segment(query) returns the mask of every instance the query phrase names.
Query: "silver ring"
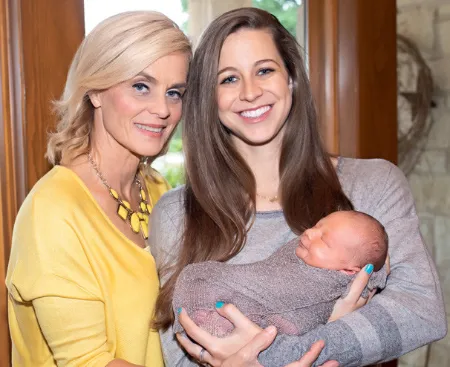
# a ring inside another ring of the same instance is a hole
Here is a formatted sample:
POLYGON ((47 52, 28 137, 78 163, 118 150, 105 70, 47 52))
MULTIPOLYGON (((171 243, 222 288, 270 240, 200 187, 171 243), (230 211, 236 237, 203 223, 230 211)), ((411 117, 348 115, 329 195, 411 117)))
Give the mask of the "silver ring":
POLYGON ((199 360, 200 362, 204 362, 204 356, 205 350, 206 349, 202 348, 199 354, 199 360))

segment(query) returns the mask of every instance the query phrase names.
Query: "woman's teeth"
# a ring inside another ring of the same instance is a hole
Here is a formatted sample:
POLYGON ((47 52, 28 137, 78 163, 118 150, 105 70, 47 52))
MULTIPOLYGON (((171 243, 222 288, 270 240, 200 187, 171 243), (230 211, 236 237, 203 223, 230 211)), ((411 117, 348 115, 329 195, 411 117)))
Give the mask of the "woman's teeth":
POLYGON ((269 106, 265 106, 254 110, 243 111, 239 114, 241 114, 241 116, 248 118, 255 118, 259 117, 265 113, 270 110, 271 107, 269 106))
POLYGON ((156 127, 151 127, 146 125, 138 124, 136 123, 135 125, 140 129, 156 133, 160 133, 163 129, 162 127, 154 128, 156 127))

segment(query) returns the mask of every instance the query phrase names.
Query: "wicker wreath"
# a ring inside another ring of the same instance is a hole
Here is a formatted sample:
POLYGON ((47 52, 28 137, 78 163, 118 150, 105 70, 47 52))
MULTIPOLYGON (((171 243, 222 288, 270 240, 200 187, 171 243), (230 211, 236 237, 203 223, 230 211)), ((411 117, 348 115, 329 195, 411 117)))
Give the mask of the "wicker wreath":
POLYGON ((399 166, 407 176, 411 172, 419 159, 430 131, 432 124, 432 118, 430 112, 432 106, 433 82, 431 71, 422 56, 416 45, 409 39, 402 35, 397 35, 397 63, 398 83, 397 87, 398 93, 398 154, 399 166))

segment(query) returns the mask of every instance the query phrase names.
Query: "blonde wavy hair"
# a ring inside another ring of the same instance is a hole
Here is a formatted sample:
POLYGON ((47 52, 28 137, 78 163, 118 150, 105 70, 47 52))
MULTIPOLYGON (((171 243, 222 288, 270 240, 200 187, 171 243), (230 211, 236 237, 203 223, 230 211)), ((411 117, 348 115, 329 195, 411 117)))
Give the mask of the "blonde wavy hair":
MULTIPOLYGON (((119 14, 106 19, 94 28, 86 37, 76 52, 69 70, 64 92, 60 100, 54 102, 55 109, 58 119, 56 131, 49 135, 46 155, 51 164, 69 163, 75 158, 88 152, 90 145, 90 139, 93 123, 94 108, 89 97, 89 92, 103 90, 132 78, 158 59, 174 52, 185 52, 191 57, 191 43, 175 23, 161 13, 150 11, 134 11, 119 14)), ((156 157, 146 157, 147 160, 153 161, 156 157)), ((158 156, 164 153, 167 149, 167 145, 158 156)))

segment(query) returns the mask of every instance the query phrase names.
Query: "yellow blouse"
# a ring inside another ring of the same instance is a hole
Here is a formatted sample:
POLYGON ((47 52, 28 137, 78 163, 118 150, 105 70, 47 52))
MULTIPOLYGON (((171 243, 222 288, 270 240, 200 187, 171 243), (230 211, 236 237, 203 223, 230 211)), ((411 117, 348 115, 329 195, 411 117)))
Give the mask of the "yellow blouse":
MULTIPOLYGON (((44 366, 76 366, 103 367, 113 359, 119 358, 135 364, 156 367, 164 365, 158 333, 149 328, 159 287, 159 283, 154 260, 150 253, 136 245, 115 227, 78 176, 71 170, 60 166, 56 166, 39 181, 27 197, 19 211, 14 228, 12 247, 6 282, 9 293, 8 305, 9 323, 12 341, 12 366, 31 367, 44 366)), ((154 204, 169 187, 162 178, 158 184, 149 180, 145 183, 154 204)))

